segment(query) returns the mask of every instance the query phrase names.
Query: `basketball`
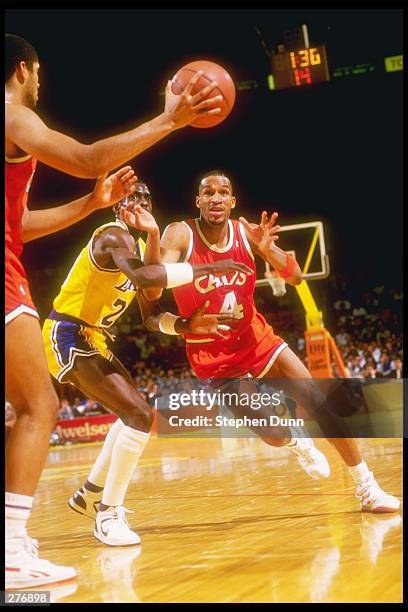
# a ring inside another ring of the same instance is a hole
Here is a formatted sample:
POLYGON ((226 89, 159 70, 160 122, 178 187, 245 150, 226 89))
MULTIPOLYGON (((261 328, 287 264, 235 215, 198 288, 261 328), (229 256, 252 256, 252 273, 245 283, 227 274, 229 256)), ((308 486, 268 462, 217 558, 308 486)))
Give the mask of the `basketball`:
POLYGON ((222 111, 218 114, 199 117, 193 121, 190 125, 197 128, 205 128, 212 127, 221 123, 230 113, 234 105, 236 95, 234 82, 228 72, 222 66, 210 61, 200 60, 184 65, 176 74, 172 80, 172 92, 180 96, 195 72, 202 70, 203 74, 192 90, 192 95, 196 94, 199 90, 213 81, 217 81, 217 87, 213 89, 209 95, 211 98, 222 94, 222 101, 214 105, 214 108, 220 107, 222 111))

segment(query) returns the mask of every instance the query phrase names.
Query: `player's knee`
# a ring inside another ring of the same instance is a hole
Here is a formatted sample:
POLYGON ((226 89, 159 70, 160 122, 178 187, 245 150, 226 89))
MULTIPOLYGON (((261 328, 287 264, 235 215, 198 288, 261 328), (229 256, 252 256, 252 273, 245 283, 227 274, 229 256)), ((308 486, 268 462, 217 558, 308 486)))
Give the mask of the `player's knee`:
POLYGON ((152 426, 153 420, 152 414, 146 414, 134 413, 130 414, 122 415, 121 418, 125 423, 129 427, 136 430, 146 432, 146 433, 150 432, 152 426))
POLYGON ((29 397, 27 401, 22 403, 17 407, 16 412, 19 418, 23 416, 28 417, 33 421, 40 422, 42 427, 47 427, 52 431, 56 423, 59 411, 59 400, 53 388, 50 391, 36 396, 29 397))
POLYGON ((45 402, 44 400, 44 406, 41 411, 42 413, 42 417, 49 428, 52 431, 55 427, 59 413, 60 403, 56 394, 50 393, 45 402))
POLYGON ((138 398, 126 406, 121 415, 122 420, 126 423, 127 426, 143 431, 149 432, 152 426, 153 420, 153 409, 142 398, 138 398))

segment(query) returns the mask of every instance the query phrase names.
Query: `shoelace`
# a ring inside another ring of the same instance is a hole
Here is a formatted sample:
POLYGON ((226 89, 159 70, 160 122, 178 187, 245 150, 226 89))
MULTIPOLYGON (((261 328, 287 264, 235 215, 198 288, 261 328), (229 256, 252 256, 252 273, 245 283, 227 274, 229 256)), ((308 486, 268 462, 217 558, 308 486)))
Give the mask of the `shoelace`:
POLYGON ((129 524, 125 516, 125 513, 132 513, 134 512, 128 509, 127 509, 123 506, 117 506, 115 510, 114 517, 117 518, 120 524, 126 526, 130 528, 129 524))
POLYGON ((370 501, 375 489, 380 489, 377 483, 374 479, 372 473, 370 473, 370 477, 367 482, 358 486, 356 492, 356 497, 361 498, 365 504, 370 501))

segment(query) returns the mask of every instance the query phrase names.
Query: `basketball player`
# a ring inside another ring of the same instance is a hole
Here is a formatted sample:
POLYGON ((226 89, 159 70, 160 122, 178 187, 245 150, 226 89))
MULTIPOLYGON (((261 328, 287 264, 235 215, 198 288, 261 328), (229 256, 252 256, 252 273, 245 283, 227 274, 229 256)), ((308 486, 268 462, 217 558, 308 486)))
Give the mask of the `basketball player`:
MULTIPOLYGON (((291 396, 315 416, 324 431, 326 427, 333 432, 332 421, 333 415, 325 404, 323 395, 314 390, 310 373, 282 338, 278 337, 255 307, 253 296, 255 284, 254 253, 267 261, 288 284, 295 285, 300 283, 302 278, 301 270, 293 257, 276 246, 279 228, 275 223, 278 215, 274 212, 268 221, 266 212, 262 213, 260 225, 249 223, 242 216, 239 221, 229 219, 236 202, 230 179, 221 171, 215 170, 204 175, 199 184, 196 206, 200 211, 200 218, 170 224, 162 235, 162 262, 188 262, 195 264, 204 261, 215 261, 226 256, 242 261, 252 268, 254 275, 242 277, 235 275, 226 282, 203 275, 193 283, 173 290, 180 317, 187 317, 205 301, 210 300, 209 313, 232 313, 238 323, 222 339, 210 335, 199 340, 188 334, 184 334, 188 359, 195 374, 199 379, 242 378, 249 374, 254 378, 267 378, 290 379, 291 396)), ((362 458, 355 440, 328 436, 347 465, 356 486, 356 496, 360 501, 362 511, 391 512, 399 509, 399 499, 382 491, 362 458)), ((274 445, 286 445, 297 455, 302 466, 312 477, 328 477, 330 472, 326 458, 315 448, 310 439, 295 438, 288 427, 282 439, 262 438, 268 443, 274 445)), ((142 305, 146 326, 153 331, 159 330, 162 313, 148 315, 149 306, 145 299, 142 305)), ((173 333, 177 333, 177 317, 173 316, 173 333)))
MULTIPOLYGON (((100 206, 99 199, 89 196, 55 209, 27 212, 26 203, 37 160, 74 176, 86 178, 106 177, 108 172, 134 157, 174 131, 189 124, 200 114, 217 114, 220 108, 208 109, 218 102, 218 98, 206 99, 216 85, 212 82, 192 97, 191 92, 201 75, 196 72, 181 96, 175 96, 167 85, 164 112, 150 121, 125 133, 85 145, 66 135, 49 128, 35 112, 39 86, 39 65, 37 53, 29 43, 20 37, 6 34, 5 84, 6 212, 6 395, 17 411, 17 420, 8 440, 6 450, 6 588, 30 587, 67 579, 75 575, 73 568, 62 567, 40 559, 34 541, 26 535, 26 524, 32 508, 33 497, 47 454, 50 434, 53 429, 58 411, 58 402, 47 368, 37 313, 31 299, 25 271, 20 261, 23 242, 58 231, 82 219, 100 206)), ((125 171, 98 183, 97 189, 103 189, 104 205, 113 203, 109 194, 117 184, 130 188, 125 171)))
MULTIPOLYGON (((53 309, 43 325, 43 337, 49 369, 55 379, 63 383, 71 382, 85 395, 97 401, 121 417, 112 427, 105 442, 104 449, 83 487, 69 501, 70 508, 87 515, 86 501, 95 496, 102 500, 96 518, 94 530, 95 537, 107 545, 116 546, 140 544, 140 537, 131 530, 125 517, 124 496, 139 458, 148 440, 153 417, 151 408, 138 392, 134 381, 121 363, 105 345, 109 329, 132 302, 139 288, 175 286, 205 274, 224 274, 231 271, 244 275, 253 273, 245 264, 224 260, 209 265, 202 263, 197 266, 188 264, 143 265, 143 248, 132 228, 148 232, 145 259, 154 257, 155 240, 159 244, 159 230, 150 212, 152 207, 150 193, 146 185, 138 182, 132 196, 123 200, 116 209, 117 219, 96 229, 89 241, 77 258, 53 303, 53 309)), ((205 315, 203 309, 181 323, 180 331, 208 333, 211 328, 219 337, 218 322, 231 320, 230 315, 205 315)), ((95 513, 95 501, 90 509, 95 513)), ((161 258, 158 249, 156 257, 161 258)))

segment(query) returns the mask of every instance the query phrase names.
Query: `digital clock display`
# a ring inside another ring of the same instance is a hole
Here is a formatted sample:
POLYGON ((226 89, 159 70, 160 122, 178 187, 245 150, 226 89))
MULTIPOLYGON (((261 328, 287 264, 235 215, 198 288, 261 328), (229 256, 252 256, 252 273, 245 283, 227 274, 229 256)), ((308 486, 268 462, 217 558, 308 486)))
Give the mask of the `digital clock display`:
POLYGON ((327 81, 330 79, 326 54, 325 45, 316 45, 318 46, 308 48, 291 50, 271 55, 272 69, 272 73, 274 81, 274 89, 281 89, 295 87, 299 87, 327 81))

